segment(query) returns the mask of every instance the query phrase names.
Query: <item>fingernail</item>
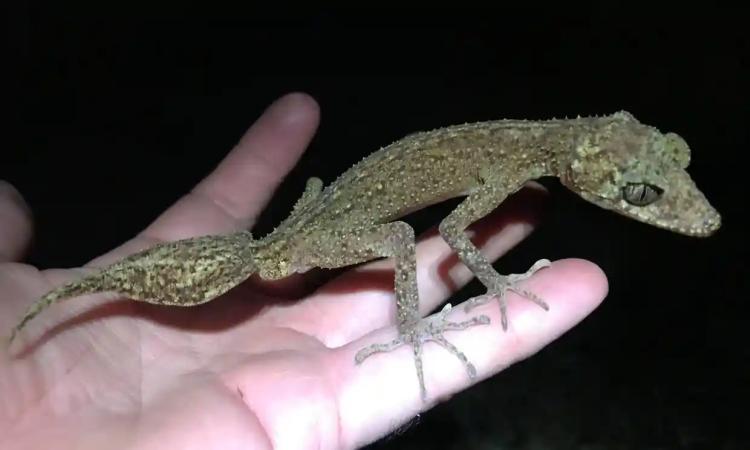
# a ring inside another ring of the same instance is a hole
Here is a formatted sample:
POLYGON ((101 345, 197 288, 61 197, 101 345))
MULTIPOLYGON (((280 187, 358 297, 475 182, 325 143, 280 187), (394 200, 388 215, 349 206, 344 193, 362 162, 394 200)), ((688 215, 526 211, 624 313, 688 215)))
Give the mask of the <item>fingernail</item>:
POLYGON ((278 114, 278 118, 282 121, 284 125, 295 124, 300 120, 306 120, 309 118, 311 111, 317 112, 318 106, 317 102, 310 96, 302 92, 293 92, 280 97, 272 106, 272 112, 274 115, 278 114))

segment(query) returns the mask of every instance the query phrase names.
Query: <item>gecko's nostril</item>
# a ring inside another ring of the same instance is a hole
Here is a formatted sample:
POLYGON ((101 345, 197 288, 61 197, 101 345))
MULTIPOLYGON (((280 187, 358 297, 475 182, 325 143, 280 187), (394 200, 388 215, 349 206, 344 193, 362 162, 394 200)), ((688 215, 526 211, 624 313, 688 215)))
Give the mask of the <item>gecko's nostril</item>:
POLYGON ((720 228, 722 220, 721 221, 721 217, 719 214, 715 214, 706 219, 705 223, 706 227, 712 231, 714 231, 720 228))
POLYGON ((705 217, 699 226, 698 226, 693 229, 693 234, 697 236, 706 237, 711 235, 717 231, 721 227, 722 221, 721 216, 717 212, 713 211, 713 212, 705 217))

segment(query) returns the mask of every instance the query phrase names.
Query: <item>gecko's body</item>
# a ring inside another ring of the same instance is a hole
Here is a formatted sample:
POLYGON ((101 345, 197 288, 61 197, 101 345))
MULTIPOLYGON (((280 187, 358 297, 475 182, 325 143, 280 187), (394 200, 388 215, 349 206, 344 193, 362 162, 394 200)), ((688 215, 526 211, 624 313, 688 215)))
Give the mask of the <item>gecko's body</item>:
POLYGON ((95 292, 116 292, 131 299, 160 304, 190 306, 210 301, 256 273, 264 279, 277 279, 315 267, 336 268, 384 257, 395 258, 395 282, 399 335, 392 343, 371 345, 357 355, 358 363, 377 351, 388 351, 406 343, 413 347, 422 395, 424 391, 420 346, 427 341, 437 342, 461 359, 472 376, 475 370, 460 351, 442 337, 443 331, 489 322, 483 315, 461 323, 447 322, 443 313, 424 319, 419 316, 414 233, 410 226, 398 219, 415 210, 457 196, 467 197, 440 223, 440 234, 487 289, 500 303, 503 329, 507 324, 504 293, 510 289, 546 308, 546 304, 534 294, 517 289, 516 283, 550 263, 542 259, 524 274, 504 276, 499 274, 466 236, 464 229, 496 208, 506 198, 530 180, 551 175, 588 201, 658 227, 693 236, 708 236, 720 227, 720 217, 686 173, 691 151, 679 136, 642 124, 626 112, 620 112, 609 116, 545 121, 504 120, 460 125, 409 135, 362 160, 325 188, 318 178, 311 178, 291 214, 271 233, 256 241, 247 230, 223 236, 207 236, 162 244, 129 257, 93 275, 53 290, 35 303, 14 330, 13 335, 38 313, 57 300, 95 292))

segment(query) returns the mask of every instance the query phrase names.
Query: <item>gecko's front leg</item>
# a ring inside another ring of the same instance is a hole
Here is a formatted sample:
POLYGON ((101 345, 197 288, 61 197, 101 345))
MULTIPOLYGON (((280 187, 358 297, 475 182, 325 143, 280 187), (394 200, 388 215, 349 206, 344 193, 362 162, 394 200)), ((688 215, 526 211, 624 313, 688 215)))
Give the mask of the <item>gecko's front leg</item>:
POLYGON ((511 189, 507 188, 509 184, 507 180, 494 180, 490 179, 475 192, 471 194, 447 217, 441 222, 439 229, 442 237, 457 254, 461 260, 484 285, 487 289, 487 294, 470 300, 466 306, 466 311, 495 297, 498 301, 501 314, 501 322, 503 330, 507 330, 508 323, 506 297, 507 291, 512 291, 530 300, 546 310, 550 309, 548 305, 535 294, 520 287, 520 282, 530 277, 539 270, 548 267, 551 263, 546 259, 540 259, 525 273, 519 274, 501 275, 493 267, 484 255, 477 249, 464 232, 469 225, 488 214, 504 200, 511 189))
POLYGON ((397 306, 398 335, 394 340, 384 343, 377 343, 361 349, 355 356, 355 362, 359 364, 369 357, 376 353, 392 351, 404 345, 412 346, 422 400, 426 400, 426 395, 422 359, 422 347, 424 343, 432 341, 440 345, 461 360, 471 378, 476 377, 476 370, 467 357, 444 337, 444 332, 451 330, 462 330, 475 325, 488 324, 489 318, 483 315, 459 322, 450 322, 446 317, 450 309, 449 305, 437 314, 424 318, 419 314, 419 299, 416 272, 416 243, 413 229, 406 222, 392 222, 362 229, 327 233, 325 239, 315 239, 326 247, 316 254, 315 266, 324 267, 337 267, 343 264, 352 264, 380 257, 393 257, 395 261, 395 291, 397 306))

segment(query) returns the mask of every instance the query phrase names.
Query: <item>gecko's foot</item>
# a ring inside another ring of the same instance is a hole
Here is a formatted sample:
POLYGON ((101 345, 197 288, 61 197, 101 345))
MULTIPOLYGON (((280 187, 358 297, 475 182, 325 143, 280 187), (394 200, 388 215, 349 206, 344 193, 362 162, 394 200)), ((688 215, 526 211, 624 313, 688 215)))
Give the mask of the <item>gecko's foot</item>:
POLYGON ((529 278, 538 271, 551 265, 550 261, 546 259, 541 259, 534 264, 531 268, 524 273, 520 274, 512 274, 505 276, 499 276, 495 286, 489 288, 486 294, 470 299, 467 303, 465 307, 466 312, 492 299, 497 299, 499 304, 501 315, 501 322, 503 330, 507 330, 508 319, 507 318, 507 310, 506 291, 512 291, 524 297, 533 302, 545 310, 549 310, 548 304, 542 299, 532 292, 523 289, 519 286, 520 282, 529 278))
POLYGON ((472 326, 490 324, 489 316, 481 315, 462 322, 452 322, 445 319, 452 306, 448 303, 439 313, 422 319, 404 327, 397 338, 390 342, 381 344, 374 344, 360 350, 355 357, 355 361, 358 365, 373 354, 392 351, 404 345, 412 345, 422 401, 426 401, 426 390, 424 381, 422 359, 422 347, 425 342, 433 341, 440 345, 458 358, 464 365, 471 380, 476 376, 476 369, 464 354, 443 336, 444 331, 457 330, 462 330, 472 326))

